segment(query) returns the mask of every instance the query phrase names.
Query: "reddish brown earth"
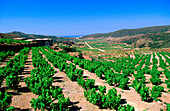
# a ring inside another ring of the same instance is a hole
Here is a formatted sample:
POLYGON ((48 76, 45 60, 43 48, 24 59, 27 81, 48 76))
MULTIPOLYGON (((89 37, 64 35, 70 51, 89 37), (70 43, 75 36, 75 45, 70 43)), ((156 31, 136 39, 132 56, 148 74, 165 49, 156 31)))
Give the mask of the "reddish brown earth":
POLYGON ((107 84, 105 80, 101 80, 100 78, 95 75, 97 74, 92 73, 88 72, 90 71, 84 70, 84 75, 82 76, 88 76, 89 79, 95 79, 95 81, 96 85, 105 86, 106 86, 107 91, 112 88, 115 87, 118 92, 119 93, 121 94, 121 98, 124 99, 126 99, 127 103, 133 106, 134 108, 135 106, 135 110, 138 111, 146 110, 147 109, 151 111, 160 111, 160 108, 165 108, 162 106, 162 102, 161 104, 156 103, 158 102, 149 103, 142 101, 141 102, 141 98, 139 94, 138 95, 136 91, 131 89, 129 90, 123 90, 119 88, 112 86, 111 86, 108 84, 107 84))
POLYGON ((28 59, 25 64, 25 68, 22 74, 18 76, 21 76, 22 78, 19 84, 20 86, 19 90, 18 88, 19 94, 13 95, 12 100, 11 106, 15 106, 14 107, 19 109, 20 110, 25 110, 23 109, 31 110, 33 111, 33 107, 32 109, 30 102, 31 98, 38 98, 38 96, 34 94, 29 90, 24 81, 24 78, 31 76, 30 75, 31 70, 35 68, 32 65, 32 50, 30 50, 30 52, 28 54, 28 59))
MULTIPOLYGON (((107 91, 112 88, 114 87, 121 95, 122 101, 126 102, 134 107, 136 111, 141 111, 145 110, 150 111, 160 111, 160 107, 161 108, 165 110, 166 108, 163 103, 164 102, 170 103, 170 94, 165 92, 162 93, 162 97, 158 98, 162 100, 162 102, 153 102, 149 103, 142 101, 140 95, 132 88, 129 89, 131 90, 123 90, 119 88, 112 86, 108 85, 105 80, 103 80, 96 76, 96 74, 95 74, 83 69, 85 71, 84 72, 83 76, 89 79, 95 79, 95 85, 106 86, 107 90, 107 91)), ((54 82, 53 85, 54 86, 58 86, 62 88, 63 89, 63 93, 65 97, 69 97, 71 102, 72 102, 72 106, 70 106, 71 110, 93 111, 95 111, 102 110, 97 106, 85 100, 84 93, 83 94, 84 89, 75 82, 72 82, 67 76, 64 72, 60 72, 58 68, 54 68, 56 72, 53 77, 54 82)), ((32 63, 31 52, 33 51, 30 51, 28 55, 28 59, 25 65, 25 69, 23 73, 19 76, 22 76, 22 79, 19 84, 21 87, 20 86, 19 91, 18 95, 15 91, 10 91, 8 92, 13 92, 12 95, 12 101, 11 106, 18 108, 18 110, 33 110, 30 103, 31 98, 37 98, 38 96, 30 92, 30 91, 23 80, 24 78, 29 77, 31 69, 33 69, 32 63)), ((163 81, 166 79, 164 75, 164 73, 161 78, 162 82, 163 81)), ((166 84, 162 84, 160 85, 165 87, 165 91, 167 91, 166 84)), ((146 78, 148 81, 149 82, 150 75, 146 75, 146 78)), ((150 83, 146 85, 152 88, 154 86, 150 83)), ((4 61, 3 64, 0 65, 0 67, 6 65, 4 61)), ((131 80, 134 80, 134 78, 132 75, 131 80)), ((3 86, 5 86, 5 82, 4 80, 3 86)), ((49 63, 52 67, 53 67, 51 63, 49 63)), ((104 110, 108 110, 106 109, 101 109, 104 110)), ((45 57, 44 54, 43 57, 45 57)), ((77 68, 79 68, 78 65, 77 68)), ((4 60, 7 61, 9 60, 4 60)))
MULTIPOLYGON (((60 72, 58 68, 56 68, 50 63, 49 63, 55 70, 56 72, 54 76, 53 75, 54 81, 53 86, 58 86, 62 88, 63 89, 63 93, 66 98, 69 97, 71 102, 73 102, 73 107, 72 105, 71 110, 75 110, 90 111, 96 111, 101 110, 98 107, 98 106, 91 104, 93 103, 88 102, 84 96, 84 91, 83 93, 84 89, 82 87, 77 84, 77 82, 73 82, 67 77, 66 73, 62 72, 60 72)), ((43 57, 45 57, 44 54, 43 57)))
MULTIPOLYGON (((162 93, 162 97, 157 98, 159 99, 163 102, 158 101, 160 102, 154 102, 156 101, 149 103, 142 101, 141 102, 141 98, 139 94, 137 94, 137 92, 132 88, 129 90, 123 90, 119 88, 115 87, 117 89, 118 93, 120 93, 122 95, 122 99, 126 99, 128 104, 129 104, 135 107, 135 110, 139 111, 148 109, 148 110, 152 111, 156 110, 154 111, 158 111, 161 109, 159 108, 166 109, 164 102, 169 103, 170 103, 170 95, 168 92, 167 94, 168 88, 167 89, 166 84, 161 84, 161 86, 165 87, 165 92, 162 93)), ((85 76, 89 78, 90 79, 95 79, 96 83, 96 85, 106 86, 107 90, 111 89, 113 86, 108 85, 106 82, 107 81, 102 80, 93 73, 90 73, 90 72, 86 70, 82 69, 83 70, 84 70, 84 75, 82 76, 85 76)), ((149 83, 150 81, 151 75, 146 74, 145 77, 146 75, 146 79, 149 83)), ((160 77, 163 82, 166 79, 164 75, 165 74, 161 74, 161 77, 160 77)), ((151 88, 153 87, 153 84, 151 83, 145 85, 148 86, 151 88)), ((131 80, 134 80, 134 77, 132 76, 131 80)), ((70 63, 69 60, 68 63, 70 63)), ((79 66, 76 67, 79 68, 79 66)))
MULTIPOLYGON (((77 52, 73 52, 69 53, 69 55, 78 57, 79 53, 77 52)), ((91 60, 93 59, 88 56, 84 54, 83 53, 83 58, 87 60, 91 60)))

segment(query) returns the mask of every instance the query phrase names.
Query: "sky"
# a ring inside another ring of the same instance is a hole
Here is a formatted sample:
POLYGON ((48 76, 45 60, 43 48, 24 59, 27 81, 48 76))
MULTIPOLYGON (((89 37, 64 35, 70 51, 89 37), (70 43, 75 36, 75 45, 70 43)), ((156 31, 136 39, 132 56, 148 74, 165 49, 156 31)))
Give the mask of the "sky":
POLYGON ((54 35, 57 36, 81 35, 85 35, 97 33, 104 33, 116 31, 122 29, 129 29, 146 27, 155 26, 170 25, 170 0, 0 0, 0 33, 5 33, 15 31, 19 31, 30 34, 54 35))

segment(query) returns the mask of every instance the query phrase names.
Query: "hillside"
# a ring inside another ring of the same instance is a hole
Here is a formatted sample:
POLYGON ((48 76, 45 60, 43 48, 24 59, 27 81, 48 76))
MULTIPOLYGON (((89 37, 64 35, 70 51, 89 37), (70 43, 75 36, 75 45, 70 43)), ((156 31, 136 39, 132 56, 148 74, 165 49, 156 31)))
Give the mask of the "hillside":
POLYGON ((82 39, 93 38, 91 37, 95 38, 102 37, 118 37, 131 36, 139 34, 155 33, 160 33, 170 31, 170 25, 166 25, 168 26, 162 26, 148 27, 143 28, 131 29, 124 29, 113 32, 108 33, 104 33, 102 34, 103 33, 89 35, 81 37, 79 38, 82 39))
POLYGON ((151 33, 153 34, 149 33, 151 34, 138 35, 124 38, 121 39, 120 42, 121 43, 133 44, 135 46, 133 47, 137 47, 141 48, 147 46, 147 47, 156 48, 169 48, 170 46, 170 33, 151 33))
POLYGON ((43 35, 30 34, 26 34, 22 32, 14 31, 10 33, 0 33, 0 37, 1 36, 4 38, 16 38, 21 37, 29 39, 44 38, 54 39, 53 40, 54 42, 63 41, 67 41, 74 40, 74 38, 62 37, 53 36, 43 35))
POLYGON ((77 38, 61 37, 44 35, 28 34, 26 34, 22 32, 14 31, 10 33, 0 33, 0 37, 7 38, 14 38, 21 37, 29 39, 43 38, 47 38, 54 39, 52 40, 56 43, 58 42, 69 41, 79 41, 92 40, 100 39, 103 41, 108 41, 108 43, 126 43, 132 45, 132 46, 142 48, 142 47, 159 48, 169 48, 170 46, 170 25, 166 25, 168 26, 162 26, 150 27, 134 29, 126 29, 120 30, 113 32, 102 34, 97 34, 89 35, 77 38))

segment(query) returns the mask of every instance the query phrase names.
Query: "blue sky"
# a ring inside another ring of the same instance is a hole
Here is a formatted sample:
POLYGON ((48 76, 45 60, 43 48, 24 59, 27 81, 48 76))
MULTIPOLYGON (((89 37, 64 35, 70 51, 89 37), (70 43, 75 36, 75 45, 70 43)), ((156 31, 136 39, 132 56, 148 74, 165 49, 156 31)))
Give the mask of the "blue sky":
POLYGON ((84 35, 89 34, 110 32, 115 31, 121 29, 138 28, 151 26, 170 25, 170 1, 168 0, 109 0, 0 0, 1 5, 0 8, 0 32, 23 31, 21 32, 34 34, 53 35, 59 36, 68 35, 84 35))

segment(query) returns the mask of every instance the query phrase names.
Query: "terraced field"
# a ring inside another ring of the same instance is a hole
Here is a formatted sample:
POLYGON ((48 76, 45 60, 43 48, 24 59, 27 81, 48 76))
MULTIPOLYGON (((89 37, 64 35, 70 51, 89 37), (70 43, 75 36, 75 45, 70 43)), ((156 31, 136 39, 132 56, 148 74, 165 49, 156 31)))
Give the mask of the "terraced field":
POLYGON ((170 53, 164 52, 154 52, 146 54, 135 54, 132 56, 124 57, 108 62, 93 61, 77 58, 79 57, 73 57, 66 53, 57 52, 49 47, 38 47, 26 48, 26 47, 18 53, 1 52, 3 56, 0 62, 0 78, 1 76, 0 85, 0 106, 1 110, 13 111, 18 110, 45 110, 49 111, 74 110, 92 111, 105 110, 130 111, 141 111, 146 110, 151 111, 170 110, 170 89, 170 53))

